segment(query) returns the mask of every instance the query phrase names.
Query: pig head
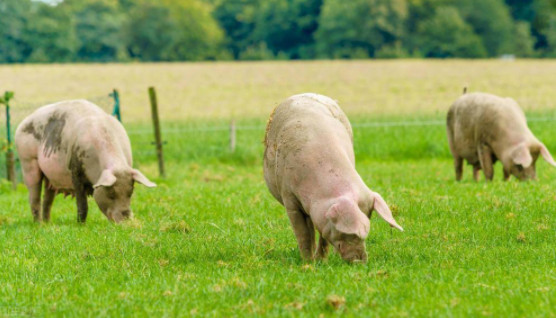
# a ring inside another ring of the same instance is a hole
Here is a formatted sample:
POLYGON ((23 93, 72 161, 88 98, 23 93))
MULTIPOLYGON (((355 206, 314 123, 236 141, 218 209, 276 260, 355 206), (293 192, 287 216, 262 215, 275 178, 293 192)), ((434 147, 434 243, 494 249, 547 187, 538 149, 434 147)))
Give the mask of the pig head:
POLYGON ((381 218, 388 222, 391 226, 403 231, 403 229, 394 219, 391 212, 383 198, 379 194, 369 190, 369 198, 372 209, 365 214, 354 201, 346 197, 342 197, 335 200, 325 214, 325 218, 321 218, 324 222, 314 224, 321 234, 334 248, 341 256, 345 260, 350 262, 367 261, 367 255, 365 245, 365 240, 369 233, 370 223, 369 219, 373 210, 377 212, 381 218))
POLYGON ((502 153, 501 159, 504 169, 505 178, 507 179, 510 174, 522 181, 529 180, 534 180, 537 178, 536 173, 536 162, 540 154, 543 158, 543 159, 551 165, 556 167, 556 163, 545 145, 535 139, 533 142, 522 142, 512 147, 510 147, 502 153))
POLYGON ((134 182, 142 184, 148 187, 155 187, 156 185, 147 179, 139 170, 129 168, 124 171, 115 172, 109 169, 103 170, 99 179, 93 186, 93 197, 102 213, 110 220, 117 223, 123 220, 133 217, 133 213, 130 208, 131 198, 134 187, 134 182))

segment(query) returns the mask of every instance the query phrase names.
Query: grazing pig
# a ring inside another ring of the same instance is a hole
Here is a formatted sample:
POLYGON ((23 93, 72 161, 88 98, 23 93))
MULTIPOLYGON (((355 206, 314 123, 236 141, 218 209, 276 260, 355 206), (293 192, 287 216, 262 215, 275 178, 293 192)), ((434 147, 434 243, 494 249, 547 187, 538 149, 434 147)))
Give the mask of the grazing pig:
POLYGON ((502 162, 505 181, 512 175, 521 180, 536 179, 535 162, 540 154, 551 165, 556 166, 556 163, 545 146, 532 134, 527 125, 525 115, 516 102, 510 98, 503 98, 484 93, 473 93, 469 94, 465 94, 457 99, 451 107, 447 116, 447 132, 450 149, 453 156, 456 176, 456 180, 461 180, 464 158, 473 168, 474 179, 478 181, 480 169, 482 169, 487 180, 492 180, 494 172, 493 165, 498 159, 502 162))
POLYGON ((22 121, 15 134, 15 142, 22 167, 24 182, 28 189, 31 208, 35 221, 41 221, 39 212, 41 200, 40 195, 44 180, 44 194, 42 208, 42 219, 49 222, 51 208, 55 195, 59 193, 72 194, 76 198, 79 222, 85 222, 88 210, 87 196, 92 194, 100 209, 109 220, 116 222, 132 217, 130 202, 135 181, 150 187, 156 186, 140 172, 132 168, 132 153, 129 139, 122 125, 97 106, 85 100, 61 102, 41 107, 22 121))
POLYGON ((325 258, 328 252, 328 244, 331 243, 345 261, 366 261, 365 240, 369 232, 371 212, 374 210, 393 227, 403 230, 395 221, 389 208, 381 196, 368 188, 355 169, 352 131, 349 121, 336 102, 325 96, 309 93, 292 96, 276 107, 270 118, 266 129, 264 161, 264 177, 271 194, 284 206, 294 231, 302 257, 306 259, 325 258), (318 246, 315 254, 315 226, 320 235, 318 246))

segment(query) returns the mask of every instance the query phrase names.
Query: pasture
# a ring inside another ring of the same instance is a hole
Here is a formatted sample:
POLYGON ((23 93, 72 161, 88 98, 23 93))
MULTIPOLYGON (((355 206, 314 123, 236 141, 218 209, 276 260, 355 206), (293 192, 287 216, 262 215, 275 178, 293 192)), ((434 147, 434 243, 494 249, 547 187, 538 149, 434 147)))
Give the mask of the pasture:
MULTIPOLYGON (((104 96, 114 88, 120 89, 123 119, 134 148, 134 164, 159 185, 152 190, 137 185, 132 204, 136 219, 117 226, 108 222, 91 199, 87 224, 77 225, 74 200, 57 196, 49 224, 33 224, 23 184, 14 192, 6 182, 0 184, 0 316, 263 316, 349 316, 406 317, 429 316, 556 317, 556 170, 540 159, 537 165, 538 182, 503 181, 499 162, 493 183, 471 181, 471 167, 465 166, 463 182, 456 183, 444 127, 445 112, 466 84, 470 91, 486 91, 515 98, 527 112, 532 132, 555 154, 556 61, 454 61, 398 61, 219 63, 0 66, 0 89, 15 90, 14 118, 17 123, 32 108, 51 101, 104 96), (306 263, 301 260, 289 221, 282 206, 269 194, 262 176, 263 127, 274 106, 290 95, 309 91, 324 94, 336 99, 352 121, 358 172, 369 187, 383 195, 405 232, 391 230, 385 222, 373 215, 367 244, 368 264, 345 264, 335 252, 324 262, 306 263), (154 85, 158 91, 168 177, 158 179, 146 87, 154 85), (227 124, 233 118, 238 126, 236 152, 229 152, 227 124)), ((99 98, 100 105, 109 110, 110 100, 99 98)))

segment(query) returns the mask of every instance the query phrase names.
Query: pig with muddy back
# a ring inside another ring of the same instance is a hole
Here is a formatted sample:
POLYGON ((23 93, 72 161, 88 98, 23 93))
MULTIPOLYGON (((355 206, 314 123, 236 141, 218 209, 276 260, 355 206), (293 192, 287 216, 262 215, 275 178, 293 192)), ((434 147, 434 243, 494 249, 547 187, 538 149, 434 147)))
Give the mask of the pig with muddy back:
POLYGON ((393 227, 403 230, 395 221, 389 208, 381 196, 367 187, 355 169, 352 129, 346 116, 335 101, 323 95, 309 93, 292 96, 275 108, 268 122, 265 136, 264 169, 264 178, 271 193, 285 208, 297 240, 301 256, 306 260, 326 258, 330 243, 345 261, 366 261, 365 239, 369 233, 371 212, 375 211, 393 227), (315 229, 319 232, 318 248, 316 245, 315 229))
POLYGON ((540 154, 551 166, 556 166, 556 163, 544 144, 538 140, 528 128, 525 115, 517 103, 512 98, 503 98, 485 93, 473 93, 467 94, 464 88, 464 95, 457 99, 450 108, 447 117, 447 132, 450 149, 453 156, 456 180, 461 180, 463 169, 463 160, 467 161, 473 168, 474 179, 478 181, 479 177, 479 170, 483 170, 486 180, 492 180, 494 173, 493 165, 498 160, 502 162, 505 181, 512 175, 521 180, 536 179, 536 161, 540 154))
POLYGON ((132 167, 132 153, 129 139, 122 125, 114 118, 95 105, 85 100, 75 100, 62 102, 41 107, 23 120, 16 130, 15 143, 21 163, 24 181, 29 193, 29 204, 35 221, 49 221, 51 208, 56 194, 61 193, 74 195, 77 203, 77 218, 79 222, 85 222, 88 211, 87 195, 92 195, 103 214, 111 221, 118 222, 132 217, 130 203, 135 181, 151 188, 156 186, 140 172, 132 167), (44 193, 42 201, 42 218, 40 213, 43 184, 44 182, 44 193))

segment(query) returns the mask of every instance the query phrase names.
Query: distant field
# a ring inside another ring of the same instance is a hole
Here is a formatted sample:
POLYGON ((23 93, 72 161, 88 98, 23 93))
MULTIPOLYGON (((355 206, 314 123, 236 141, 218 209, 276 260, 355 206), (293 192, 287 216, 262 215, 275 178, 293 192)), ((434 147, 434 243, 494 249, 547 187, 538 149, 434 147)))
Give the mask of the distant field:
MULTIPOLYGON (((162 64, 34 65, 0 66, 0 90, 14 90, 20 107, 26 108, 60 100, 80 98, 95 98, 106 95, 115 87, 121 92, 124 119, 128 121, 145 121, 149 119, 147 87, 152 85, 158 89, 162 119, 175 120, 203 118, 266 118, 275 105, 290 95, 303 92, 315 92, 327 95, 339 101, 346 112, 351 115, 368 115, 372 116, 410 114, 443 114, 452 101, 461 94, 463 86, 467 85, 471 91, 486 91, 501 95, 515 97, 526 110, 556 109, 556 60, 520 60, 513 62, 494 60, 469 61, 461 60, 447 61, 395 60, 389 61, 357 61, 186 63, 162 64)), ((101 102, 106 105, 110 103, 108 99, 101 102)))
MULTIPOLYGON (((515 97, 529 113, 531 131, 556 155, 556 61, 472 61, 293 62, 28 66, 0 66, 0 89, 15 89, 18 101, 14 104, 16 119, 41 102, 81 97, 92 98, 108 110, 112 104, 105 96, 114 86, 121 90, 125 125, 132 141, 135 166, 159 184, 154 190, 137 186, 132 205, 137 220, 118 225, 109 224, 91 199, 87 225, 77 225, 75 201, 58 195, 53 207, 51 224, 33 224, 24 185, 12 192, 9 184, 0 179, 0 317, 23 316, 108 317, 190 317, 298 316, 309 317, 556 317, 556 170, 540 159, 538 163, 538 182, 502 182, 502 170, 498 163, 493 183, 472 182, 471 169, 466 165, 462 183, 455 182, 443 121, 446 110, 467 83, 471 91, 482 90, 515 97), (266 189, 262 175, 264 122, 273 107, 287 96, 304 91, 321 92, 339 100, 353 124, 357 169, 368 186, 383 195, 405 232, 394 231, 374 214, 367 243, 368 264, 348 265, 334 252, 326 262, 306 263, 301 260, 286 213, 266 189), (146 86, 157 85, 162 110, 168 178, 157 178, 146 86), (227 123, 232 116, 238 123, 236 152, 229 152, 227 123)), ((4 157, 0 155, 0 178, 4 172, 4 157)))

